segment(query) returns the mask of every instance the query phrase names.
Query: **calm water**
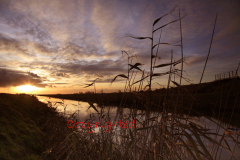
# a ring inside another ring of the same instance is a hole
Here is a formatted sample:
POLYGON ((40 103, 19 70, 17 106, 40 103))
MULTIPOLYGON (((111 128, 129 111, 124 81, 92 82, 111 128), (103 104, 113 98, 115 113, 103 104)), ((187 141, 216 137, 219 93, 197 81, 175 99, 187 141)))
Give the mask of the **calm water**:
MULTIPOLYGON (((46 96, 37 96, 38 100, 42 102, 48 104, 50 102, 57 111, 63 115, 69 119, 67 120, 73 119, 73 112, 74 114, 75 120, 83 122, 89 119, 91 119, 95 121, 95 122, 99 122, 103 118, 108 119, 111 123, 114 118, 115 121, 119 121, 119 114, 118 116, 116 115, 118 108, 115 106, 104 108, 104 109, 96 104, 94 104, 99 112, 98 114, 92 107, 89 108, 90 105, 86 102, 62 99, 45 97, 46 96)), ((211 129, 209 130, 214 133, 218 133, 219 135, 223 135, 225 131, 223 128, 218 128, 216 124, 204 117, 193 117, 192 121, 201 126, 207 129, 211 129)), ((225 160, 226 159, 230 159, 230 158, 232 154, 228 151, 224 149, 223 148, 221 155, 221 159, 225 160)), ((121 119, 123 119, 129 117, 131 110, 126 108, 122 110, 122 115, 121 119)), ((240 159, 240 149, 237 145, 235 148, 234 155, 236 159, 240 159)), ((233 142, 231 138, 226 138, 226 142, 227 140, 232 151, 236 143, 233 142)), ((144 119, 144 111, 136 111, 138 115, 136 118, 139 119, 144 119)), ((234 132, 239 133, 239 129, 237 130, 228 130, 234 132)), ((150 113, 150 117, 154 117, 154 113, 150 113)), ((237 135, 232 135, 234 139, 237 139, 237 135)), ((94 131, 98 133, 98 128, 94 131)), ((155 120, 160 121, 160 116, 159 118, 155 120)), ((221 139, 217 136, 217 140, 221 139)), ((233 129, 235 127, 229 126, 233 129)), ((228 126, 222 126, 225 128, 228 126)), ((216 121, 215 119, 212 120, 216 121)), ((66 126, 67 128, 67 123, 66 126)))

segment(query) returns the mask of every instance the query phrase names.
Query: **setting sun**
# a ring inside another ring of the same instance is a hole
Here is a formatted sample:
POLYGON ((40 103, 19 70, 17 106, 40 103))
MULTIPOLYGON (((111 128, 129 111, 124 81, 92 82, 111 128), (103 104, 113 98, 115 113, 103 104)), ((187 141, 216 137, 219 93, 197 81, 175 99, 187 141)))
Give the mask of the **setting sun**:
POLYGON ((25 92, 28 92, 33 91, 39 89, 39 88, 34 86, 28 85, 21 85, 23 86, 18 86, 17 89, 18 90, 25 92))

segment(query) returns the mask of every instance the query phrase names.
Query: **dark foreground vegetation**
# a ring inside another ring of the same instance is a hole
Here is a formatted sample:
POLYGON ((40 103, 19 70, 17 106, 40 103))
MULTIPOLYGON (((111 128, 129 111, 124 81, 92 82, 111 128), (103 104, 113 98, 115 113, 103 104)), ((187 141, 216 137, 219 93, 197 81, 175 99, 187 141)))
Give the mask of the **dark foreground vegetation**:
POLYGON ((51 159, 50 153, 56 154, 60 151, 57 147, 61 141, 62 143, 68 134, 74 132, 66 127, 67 122, 66 119, 58 115, 54 108, 49 107, 45 104, 38 101, 36 97, 22 94, 23 95, 0 94, 0 160, 26 160, 47 159, 51 159))

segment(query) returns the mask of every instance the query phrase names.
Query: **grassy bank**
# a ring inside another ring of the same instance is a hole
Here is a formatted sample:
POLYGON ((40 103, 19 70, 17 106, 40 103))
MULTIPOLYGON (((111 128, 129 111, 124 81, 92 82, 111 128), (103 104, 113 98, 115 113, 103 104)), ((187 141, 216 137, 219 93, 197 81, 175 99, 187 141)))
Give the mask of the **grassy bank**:
POLYGON ((46 155, 48 155, 48 151, 52 148, 57 145, 66 138, 66 135, 70 134, 71 130, 66 127, 67 121, 63 117, 59 116, 57 112, 53 109, 42 103, 37 100, 37 98, 29 95, 20 95, 0 94, 0 154, 0 160, 7 160, 22 159, 27 160, 34 159, 46 159, 46 155))

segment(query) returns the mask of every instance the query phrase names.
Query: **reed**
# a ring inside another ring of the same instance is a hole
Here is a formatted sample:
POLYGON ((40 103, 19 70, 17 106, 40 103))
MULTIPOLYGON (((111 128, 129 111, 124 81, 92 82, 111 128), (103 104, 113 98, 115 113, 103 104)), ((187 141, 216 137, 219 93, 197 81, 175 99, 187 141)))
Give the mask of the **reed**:
MULTIPOLYGON (((138 62, 132 65, 132 59, 137 57, 125 51, 121 52, 127 56, 127 63, 128 69, 126 74, 120 74, 114 77, 111 82, 112 83, 119 78, 124 78, 126 81, 122 99, 118 107, 115 119, 127 121, 132 121, 135 119, 136 123, 135 127, 129 128, 123 128, 113 129, 108 132, 103 128, 99 127, 99 131, 89 134, 86 127, 81 131, 72 128, 72 132, 64 140, 53 147, 55 151, 44 156, 54 159, 146 159, 195 159, 220 159, 224 149, 233 154, 230 158, 234 158, 234 149, 239 146, 239 133, 231 131, 229 125, 226 128, 220 120, 225 114, 221 113, 222 117, 218 117, 219 122, 207 117, 203 118, 203 114, 194 109, 199 103, 198 99, 201 95, 197 93, 193 95, 188 90, 182 83, 182 79, 187 80, 183 75, 183 64, 185 60, 183 56, 182 31, 180 11, 179 12, 179 18, 159 27, 155 27, 162 18, 174 13, 174 9, 154 21, 152 27, 152 33, 151 37, 140 37, 132 35, 128 35, 128 37, 141 40, 151 40, 150 53, 150 68, 149 73, 141 69, 142 63, 138 62), (181 47, 181 59, 173 61, 173 51, 171 51, 171 59, 169 63, 155 65, 160 45, 168 45, 177 46, 175 45, 161 42, 161 33, 158 43, 154 44, 154 35, 160 30, 169 25, 180 21, 181 45, 176 45, 181 47), (168 83, 166 92, 155 97, 152 90, 153 78, 157 78, 168 74, 168 83), (197 123, 201 120, 206 119, 211 123, 217 124, 218 128, 216 131, 209 130, 207 126, 203 127, 197 123), (162 67, 169 67, 169 71, 163 73, 153 72, 162 67), (172 77, 173 74, 180 79, 180 85, 172 77), (132 98, 130 103, 126 103, 126 99, 130 94, 132 98), (229 144, 229 139, 236 144, 233 149, 229 144), (177 86, 177 97, 175 91, 171 84, 177 86), (190 117, 193 113, 198 116, 198 122, 195 117, 190 117), (181 70, 174 68, 181 63, 181 70), (125 107, 129 108, 127 113, 123 111, 125 107), (154 56, 154 47, 158 47, 154 56), (136 79, 137 75, 141 77, 139 80, 136 79), (225 131, 222 134, 220 129, 225 131), (175 98, 180 96, 185 98, 175 98), (140 112, 139 108, 143 109, 140 112)), ((112 108, 103 105, 97 106, 89 102, 90 108, 94 109, 95 113, 90 115, 86 122, 93 123, 94 119, 102 120, 104 124, 111 120, 110 112, 112 108)), ((201 85, 202 78, 207 64, 212 42, 212 40, 205 65, 203 71, 199 86, 201 85)), ((87 87, 94 85, 96 81, 86 86, 87 87)), ((73 115, 67 119, 75 119, 73 115)), ((234 101, 237 102, 238 92, 234 101)), ((233 111, 231 117, 235 115, 233 111)), ((225 93, 220 92, 222 96, 225 93)), ((231 89, 228 94, 230 96, 231 89)), ((213 113, 217 112, 214 109, 213 113)))

